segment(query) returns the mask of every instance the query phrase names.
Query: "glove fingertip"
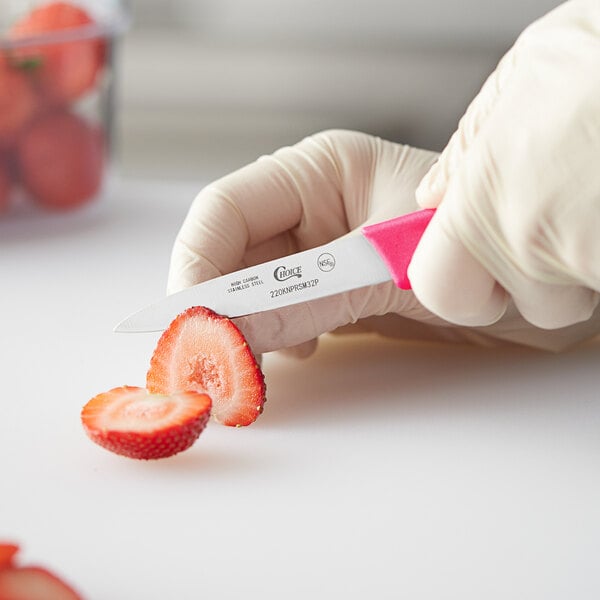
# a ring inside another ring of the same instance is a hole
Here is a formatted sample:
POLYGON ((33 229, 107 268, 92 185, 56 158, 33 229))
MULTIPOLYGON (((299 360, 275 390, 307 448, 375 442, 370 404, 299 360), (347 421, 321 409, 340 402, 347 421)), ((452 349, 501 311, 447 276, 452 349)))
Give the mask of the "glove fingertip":
POLYGON ((560 329, 588 321, 592 318, 600 302, 600 294, 592 290, 579 286, 560 286, 541 283, 527 280, 526 285, 521 285, 513 297, 518 310, 527 321, 536 327, 546 330, 560 329))
POLYGON ((194 273, 187 270, 182 271, 172 270, 169 273, 167 280, 166 291, 167 295, 170 295, 191 287, 201 281, 194 273))
POLYGON ((417 203, 421 208, 437 208, 441 202, 444 195, 446 186, 440 171, 439 164, 435 163, 421 181, 415 191, 415 195, 417 203))
POLYGON ((463 326, 484 326, 492 324, 499 320, 505 312, 508 304, 508 297, 505 291, 460 242, 451 238, 435 217, 422 237, 409 266, 408 275, 414 292, 420 302, 430 311, 448 322, 463 326))

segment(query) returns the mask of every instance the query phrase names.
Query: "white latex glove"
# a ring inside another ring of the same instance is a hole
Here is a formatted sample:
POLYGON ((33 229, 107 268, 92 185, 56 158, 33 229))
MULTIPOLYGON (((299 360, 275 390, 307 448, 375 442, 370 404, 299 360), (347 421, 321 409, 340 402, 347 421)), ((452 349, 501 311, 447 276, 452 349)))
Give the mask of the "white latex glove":
MULTIPOLYGON (((168 286, 169 293, 235 270, 329 242, 367 224, 381 221, 416 210, 415 188, 437 158, 434 153, 389 142, 364 134, 345 131, 328 131, 309 137, 292 147, 284 148, 221 179, 203 189, 195 199, 174 244, 168 286)), ((480 330, 451 326, 422 307, 411 291, 402 291, 391 282, 236 320, 256 353, 293 347, 295 355, 307 355, 314 349, 318 335, 361 320, 361 329, 373 330, 407 339, 469 340, 487 343, 500 338, 555 349, 583 338, 587 332, 576 328, 550 336, 534 328, 514 312, 492 327, 480 330)))
POLYGON ((443 154, 416 190, 420 207, 439 207, 414 256, 408 272, 416 296, 434 313, 451 322, 466 325, 485 325, 496 322, 505 312, 510 296, 525 319, 538 327, 552 329, 580 323, 592 332, 598 331, 596 310, 600 288, 600 0, 573 0, 562 5, 526 29, 498 65, 468 109, 443 154))

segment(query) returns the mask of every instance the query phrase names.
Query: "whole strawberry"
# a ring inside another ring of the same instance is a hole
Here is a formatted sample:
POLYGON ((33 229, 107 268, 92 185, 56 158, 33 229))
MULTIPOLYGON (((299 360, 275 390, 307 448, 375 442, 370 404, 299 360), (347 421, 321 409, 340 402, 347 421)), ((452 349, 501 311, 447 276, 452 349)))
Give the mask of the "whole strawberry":
POLYGON ((6 58, 0 54, 0 149, 9 147, 18 133, 31 118, 37 109, 37 100, 31 84, 25 74, 18 69, 12 67, 6 58))
POLYGON ((2 154, 0 151, 0 216, 8 209, 10 204, 11 182, 10 174, 6 164, 3 160, 2 154))
POLYGON ((81 35, 61 41, 43 42, 36 43, 34 38, 50 34, 71 33, 74 29, 91 28, 94 24, 92 17, 82 8, 72 3, 56 1, 36 7, 10 28, 8 35, 10 39, 17 40, 32 37, 32 43, 15 49, 12 54, 12 61, 17 66, 27 70, 48 102, 61 104, 70 103, 94 88, 98 76, 103 66, 105 54, 105 40, 94 35, 81 35))
POLYGON ((92 200, 100 190, 103 173, 105 151, 103 132, 101 128, 90 124, 76 114, 61 110, 43 115, 31 123, 22 133, 16 143, 16 162, 22 185, 37 202, 47 208, 54 209, 71 209, 92 200))

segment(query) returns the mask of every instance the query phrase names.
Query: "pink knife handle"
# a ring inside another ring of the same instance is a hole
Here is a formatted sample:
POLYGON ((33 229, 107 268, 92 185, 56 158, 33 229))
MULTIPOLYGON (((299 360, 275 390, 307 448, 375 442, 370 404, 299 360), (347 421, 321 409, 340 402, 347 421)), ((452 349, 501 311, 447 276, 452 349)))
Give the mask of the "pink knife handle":
POLYGON ((364 235, 384 261, 390 272, 395 283, 400 289, 411 290, 411 285, 407 274, 407 270, 418 243, 435 212, 435 209, 424 209, 386 221, 364 227, 362 231, 364 235))

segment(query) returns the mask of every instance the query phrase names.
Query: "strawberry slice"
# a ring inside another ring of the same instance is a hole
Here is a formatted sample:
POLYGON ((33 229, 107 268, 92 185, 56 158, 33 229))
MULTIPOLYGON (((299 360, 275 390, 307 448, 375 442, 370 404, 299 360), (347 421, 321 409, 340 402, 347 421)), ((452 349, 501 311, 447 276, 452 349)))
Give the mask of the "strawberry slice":
POLYGON ((9 543, 0 543, 0 569, 8 568, 13 566, 14 558, 19 549, 17 545, 9 543))
POLYGON ((143 388, 131 386, 122 386, 100 394, 91 399, 84 407, 81 414, 82 424, 88 436, 96 443, 114 453, 137 459, 156 459, 168 457, 187 449, 196 441, 209 419, 211 407, 211 399, 205 394, 189 391, 169 395, 151 394, 143 388))
POLYGON ((8 568, 0 570, 0 600, 81 600, 81 596, 72 588, 56 576, 44 568, 31 566, 33 567, 8 568))
MULTIPOLYGON (((32 43, 14 50, 11 57, 14 65, 30 73, 44 96, 54 103, 70 103, 94 88, 99 73, 103 65, 105 41, 96 37, 82 37, 62 42, 42 43, 32 43)), ((10 39, 34 38, 40 36, 92 26, 94 22, 92 18, 84 9, 69 2, 50 2, 32 9, 26 16, 11 27, 8 34, 10 39)))
POLYGON ((151 360, 146 382, 148 390, 154 393, 172 393, 179 390, 193 390, 206 393, 213 399, 213 414, 216 420, 225 425, 242 426, 252 424, 263 410, 266 389, 263 374, 244 336, 231 320, 199 305, 188 309, 175 318, 158 342, 151 360))

